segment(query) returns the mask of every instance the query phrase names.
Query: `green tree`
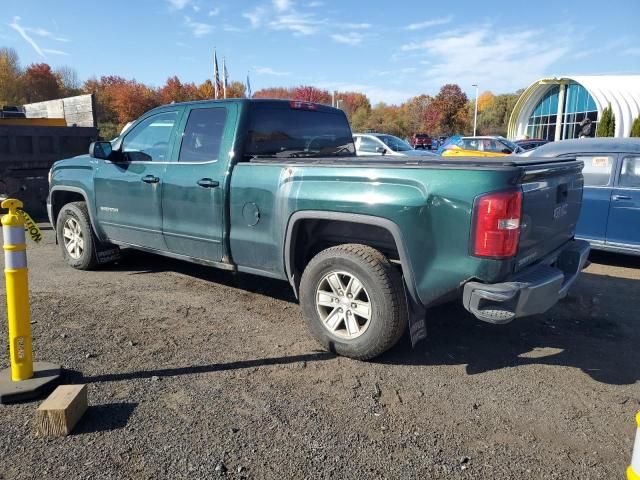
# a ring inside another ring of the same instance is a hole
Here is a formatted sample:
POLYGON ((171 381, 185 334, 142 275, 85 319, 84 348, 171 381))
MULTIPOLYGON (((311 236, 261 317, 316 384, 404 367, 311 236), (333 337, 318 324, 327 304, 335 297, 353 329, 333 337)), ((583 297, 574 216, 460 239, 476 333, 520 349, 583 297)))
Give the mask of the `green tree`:
POLYGON ((631 127, 630 136, 631 137, 640 137, 640 116, 638 116, 633 122, 631 127))
POLYGON ((597 126, 596 133, 596 137, 611 137, 615 136, 615 117, 611 109, 610 103, 603 111, 597 126))
POLYGON ((13 48, 0 48, 0 106, 5 105, 20 105, 24 103, 24 98, 21 79, 22 74, 17 53, 13 48))
POLYGON ((483 135, 501 135, 506 136, 507 132, 509 118, 519 97, 517 93, 512 94, 502 94, 494 96, 491 101, 487 103, 479 113, 477 126, 478 134, 483 135))

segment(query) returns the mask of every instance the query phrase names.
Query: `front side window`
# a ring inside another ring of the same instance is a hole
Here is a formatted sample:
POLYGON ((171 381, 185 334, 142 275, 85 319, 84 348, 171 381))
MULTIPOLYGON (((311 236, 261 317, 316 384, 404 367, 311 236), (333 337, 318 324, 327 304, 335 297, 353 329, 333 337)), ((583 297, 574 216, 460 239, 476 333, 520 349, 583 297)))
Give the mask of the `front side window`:
POLYGON ((181 145, 178 162, 196 162, 200 163, 218 160, 226 121, 227 110, 221 106, 216 108, 201 108, 192 110, 189 115, 181 145))
POLYGON ((383 135, 378 138, 383 142, 392 150, 397 152, 402 151, 409 151, 413 149, 409 144, 397 137, 390 135, 383 135))
POLYGON ((169 157, 169 147, 172 133, 178 116, 178 112, 164 112, 148 117, 130 130, 125 137, 122 144, 122 150, 125 160, 130 161, 166 161, 169 157))
POLYGON ((640 157, 625 157, 623 160, 619 183, 619 187, 634 188, 640 188, 640 157))
POLYGON ((585 186, 605 186, 609 185, 614 165, 614 156, 609 156, 600 155, 598 156, 578 156, 577 159, 584 162, 584 166, 583 173, 585 186))

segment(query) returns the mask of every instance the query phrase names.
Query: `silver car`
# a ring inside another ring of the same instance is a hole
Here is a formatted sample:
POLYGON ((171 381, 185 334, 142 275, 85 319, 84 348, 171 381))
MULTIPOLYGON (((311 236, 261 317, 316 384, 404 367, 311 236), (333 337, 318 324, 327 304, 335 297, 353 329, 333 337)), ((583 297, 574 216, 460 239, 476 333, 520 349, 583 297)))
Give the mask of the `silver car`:
POLYGON ((431 152, 423 150, 417 150, 412 147, 408 143, 401 139, 392 135, 379 133, 367 133, 365 134, 357 133, 353 135, 356 151, 357 156, 383 155, 394 156, 423 156, 436 157, 437 155, 431 152))

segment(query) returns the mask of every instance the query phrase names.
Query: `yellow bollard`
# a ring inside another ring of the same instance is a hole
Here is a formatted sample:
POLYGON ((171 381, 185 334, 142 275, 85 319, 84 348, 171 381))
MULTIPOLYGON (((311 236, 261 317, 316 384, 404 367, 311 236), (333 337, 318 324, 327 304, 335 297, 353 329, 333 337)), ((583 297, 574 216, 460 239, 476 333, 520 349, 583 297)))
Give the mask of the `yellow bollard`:
POLYGON ((10 211, 1 218, 3 229, 5 260, 5 270, 10 350, 11 377, 12 381, 21 381, 29 379, 33 376, 32 343, 30 317, 27 261, 26 252, 25 225, 23 216, 16 210, 23 208, 22 202, 14 199, 7 199, 2 202, 0 206, 10 211))
POLYGON ((631 463, 627 470, 627 480, 640 480, 640 411, 636 415, 636 419, 637 427, 634 446, 631 463))
MULTIPOLYGON (((15 199, 6 199, 0 203, 0 207, 10 211, 1 218, 4 242, 6 286, 10 351, 10 368, 0 369, 0 404, 14 403, 40 397, 51 391, 60 381, 63 372, 60 365, 47 362, 32 362, 32 345, 25 234, 25 221, 21 210, 23 203, 15 199)), ((37 225, 33 221, 30 230, 34 230, 32 237, 36 234, 37 225)))

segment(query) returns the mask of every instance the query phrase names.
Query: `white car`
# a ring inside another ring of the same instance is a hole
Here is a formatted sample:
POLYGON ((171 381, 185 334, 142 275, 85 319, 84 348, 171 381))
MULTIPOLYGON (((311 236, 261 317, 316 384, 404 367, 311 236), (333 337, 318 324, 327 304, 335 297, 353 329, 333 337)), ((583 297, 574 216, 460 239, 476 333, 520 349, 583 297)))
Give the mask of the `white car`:
POLYGON ((353 135, 356 151, 357 156, 383 155, 392 156, 423 156, 436 157, 436 154, 425 150, 417 150, 412 147, 408 143, 401 139, 392 135, 377 133, 367 133, 365 134, 357 133, 353 135))

